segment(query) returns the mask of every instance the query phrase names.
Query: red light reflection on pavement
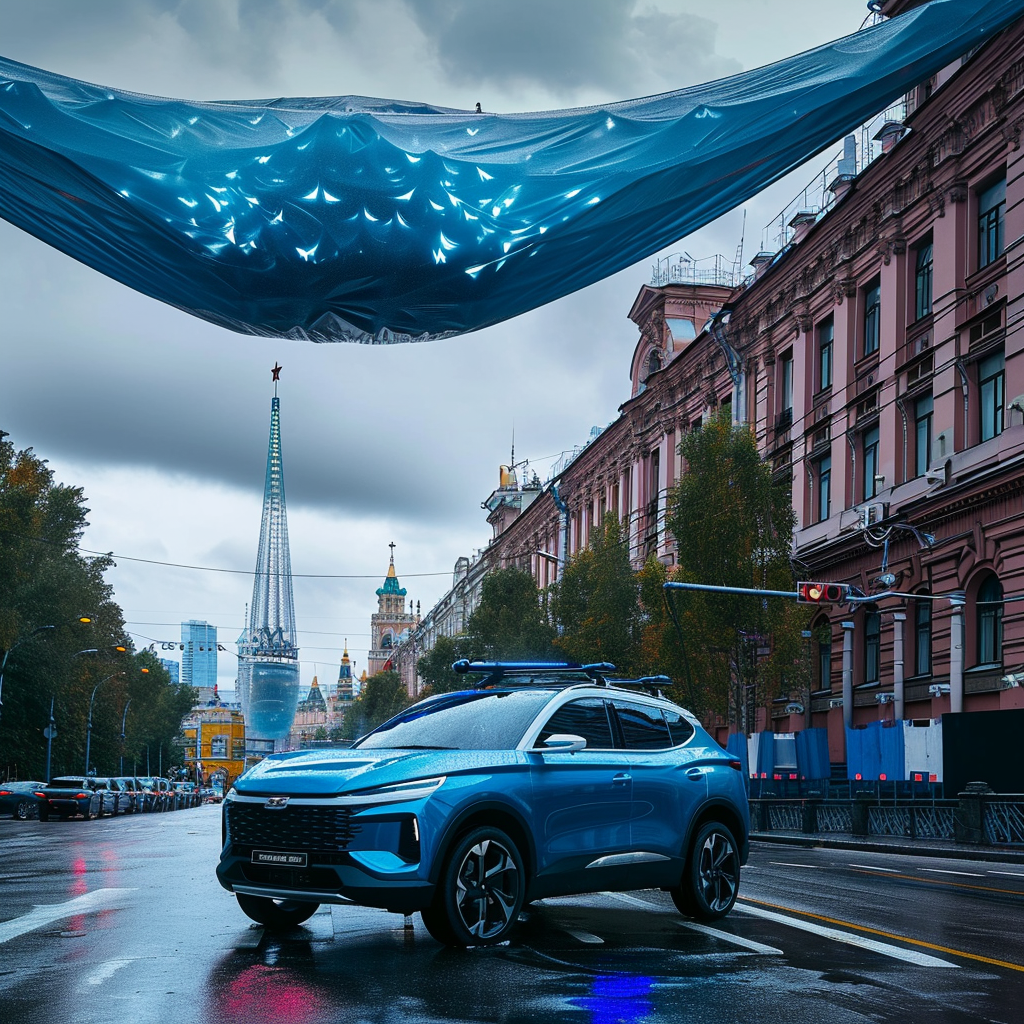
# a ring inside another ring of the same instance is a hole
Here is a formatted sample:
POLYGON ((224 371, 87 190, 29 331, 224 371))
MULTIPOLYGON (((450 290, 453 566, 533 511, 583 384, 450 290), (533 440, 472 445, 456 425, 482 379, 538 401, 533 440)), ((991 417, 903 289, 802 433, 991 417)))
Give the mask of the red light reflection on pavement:
POLYGON ((75 859, 72 865, 72 881, 68 888, 69 893, 73 896, 83 895, 87 892, 88 888, 87 882, 85 876, 87 873, 87 865, 84 858, 80 857, 75 859))
POLYGON ((321 1019, 330 1002, 326 993, 302 980, 286 968, 255 964, 242 971, 222 988, 213 991, 212 996, 220 1012, 218 1019, 223 1024, 256 1024, 263 1021, 272 1021, 276 1024, 305 1024, 314 1019, 321 1019))

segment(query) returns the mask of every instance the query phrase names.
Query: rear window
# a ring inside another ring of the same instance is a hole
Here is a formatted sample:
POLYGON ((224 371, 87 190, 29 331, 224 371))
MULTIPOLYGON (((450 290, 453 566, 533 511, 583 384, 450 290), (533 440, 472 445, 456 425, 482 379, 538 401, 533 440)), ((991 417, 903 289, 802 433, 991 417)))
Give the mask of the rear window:
POLYGON ((695 731, 693 726, 684 716, 677 712, 665 709, 663 713, 669 728, 672 740, 674 746, 684 743, 692 737, 695 731))
POLYGON ((661 709, 640 704, 616 700, 615 706, 626 748, 639 750, 666 749, 674 745, 661 709))
POLYGON ((469 749, 510 750, 516 747, 528 727, 552 697, 552 691, 543 689, 508 691, 462 691, 428 699, 408 709, 355 743, 354 747, 364 749, 469 749))

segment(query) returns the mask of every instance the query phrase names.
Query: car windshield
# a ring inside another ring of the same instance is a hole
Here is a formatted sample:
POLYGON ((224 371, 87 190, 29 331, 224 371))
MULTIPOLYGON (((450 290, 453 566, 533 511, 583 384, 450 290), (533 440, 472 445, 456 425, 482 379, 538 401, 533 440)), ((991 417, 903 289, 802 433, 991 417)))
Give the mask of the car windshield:
POLYGON ((553 693, 545 688, 507 691, 462 691, 431 698, 412 707, 358 741, 354 746, 359 748, 418 749, 463 749, 510 750, 517 745, 527 728, 551 697, 553 693))

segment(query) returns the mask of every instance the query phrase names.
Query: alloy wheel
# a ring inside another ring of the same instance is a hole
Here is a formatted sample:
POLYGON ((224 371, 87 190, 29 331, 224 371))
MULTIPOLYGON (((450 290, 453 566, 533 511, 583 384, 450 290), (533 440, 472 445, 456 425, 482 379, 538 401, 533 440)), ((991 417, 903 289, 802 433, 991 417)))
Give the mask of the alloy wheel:
POLYGON ((707 836, 700 850, 698 872, 701 892, 709 910, 713 913, 720 913, 728 909, 734 900, 738 885, 739 869, 737 853, 731 838, 722 831, 714 830, 707 836))
POLYGON ((471 936, 484 940, 490 939, 509 927, 518 906, 521 883, 520 873, 512 853, 500 842, 494 839, 483 839, 467 850, 457 872, 455 900, 457 910, 464 926, 471 936))

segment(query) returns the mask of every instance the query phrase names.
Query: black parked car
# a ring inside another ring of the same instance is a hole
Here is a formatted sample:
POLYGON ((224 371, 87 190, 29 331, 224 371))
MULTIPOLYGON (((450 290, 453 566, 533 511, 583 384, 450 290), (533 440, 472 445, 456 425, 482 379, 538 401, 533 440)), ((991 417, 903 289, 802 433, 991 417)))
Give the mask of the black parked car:
POLYGON ((104 799, 102 789, 95 784, 96 780, 79 776, 69 776, 56 779, 39 791, 42 796, 38 810, 40 821, 46 821, 55 816, 64 819, 80 815, 86 820, 99 816, 103 813, 104 799))
POLYGON ((0 814, 10 814, 14 819, 23 820, 38 817, 38 809, 42 799, 38 794, 44 787, 46 783, 29 781, 9 782, 0 784, 0 814))

